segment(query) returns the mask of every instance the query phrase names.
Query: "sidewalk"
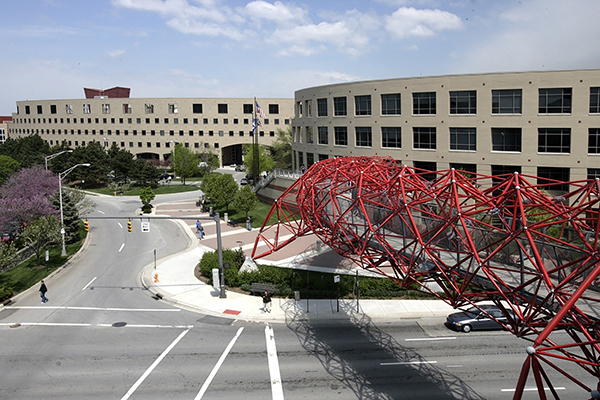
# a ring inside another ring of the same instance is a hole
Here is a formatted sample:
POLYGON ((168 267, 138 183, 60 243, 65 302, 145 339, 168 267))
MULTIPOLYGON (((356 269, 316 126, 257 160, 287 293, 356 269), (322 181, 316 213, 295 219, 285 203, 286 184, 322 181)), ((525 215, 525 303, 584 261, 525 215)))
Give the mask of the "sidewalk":
MULTIPOLYGON (((440 300, 360 300, 357 307, 357 300, 317 300, 273 298, 271 313, 264 312, 261 297, 226 291, 226 298, 219 298, 219 291, 197 279, 194 274, 194 269, 204 252, 216 250, 216 222, 203 221, 206 237, 200 241, 195 234, 195 221, 186 220, 182 223, 186 228, 190 243, 186 251, 157 261, 156 268, 153 263, 145 268, 140 275, 142 285, 163 300, 183 308, 216 316, 255 321, 285 322, 291 318, 298 319, 348 319, 365 315, 374 320, 396 320, 402 318, 414 318, 438 316, 445 316, 453 311, 452 307, 440 300)), ((259 260, 259 263, 321 271, 355 274, 355 266, 333 252, 315 244, 315 238, 302 238, 277 253, 259 260)), ((223 248, 241 248, 249 257, 257 231, 248 231, 241 227, 233 228, 221 222, 222 240, 223 248)), ((156 215, 189 216, 192 211, 199 214, 194 201, 158 206, 155 211, 156 215)), ((359 270, 360 275, 369 275, 366 271, 359 270)))

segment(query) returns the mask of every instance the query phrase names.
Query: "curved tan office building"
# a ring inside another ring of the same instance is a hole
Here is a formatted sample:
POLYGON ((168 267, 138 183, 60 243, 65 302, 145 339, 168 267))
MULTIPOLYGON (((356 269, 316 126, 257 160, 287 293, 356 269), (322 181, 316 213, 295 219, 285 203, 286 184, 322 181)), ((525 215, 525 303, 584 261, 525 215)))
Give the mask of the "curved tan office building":
POLYGON ((568 181, 600 177, 600 70, 586 70, 457 75, 379 80, 320 86, 295 91, 295 116, 292 122, 294 165, 299 168, 329 157, 367 155, 389 155, 407 165, 430 170, 454 168, 490 175, 516 171, 544 178, 568 181))
MULTIPOLYGON (((106 90, 85 89, 85 99, 43 100, 17 101, 17 112, 13 113, 8 137, 15 137, 38 134, 52 146, 66 141, 70 147, 84 146, 91 141, 98 141, 108 146, 114 143, 139 157, 161 161, 168 159, 174 143, 180 143, 189 148, 197 151, 203 147, 211 148, 220 157, 221 165, 242 164, 242 145, 253 143, 252 122, 255 111, 255 101, 251 98, 129 98, 130 88, 117 87, 106 90)), ((258 98, 257 102, 265 114, 260 120, 262 124, 257 130, 259 145, 271 145, 276 138, 278 129, 287 130, 293 116, 293 99, 258 98)))

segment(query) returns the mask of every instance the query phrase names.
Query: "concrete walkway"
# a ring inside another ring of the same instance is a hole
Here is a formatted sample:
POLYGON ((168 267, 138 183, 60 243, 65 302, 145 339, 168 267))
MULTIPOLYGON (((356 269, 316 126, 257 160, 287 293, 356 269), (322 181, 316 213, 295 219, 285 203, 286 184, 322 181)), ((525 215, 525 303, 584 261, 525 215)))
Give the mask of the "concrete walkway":
MULTIPOLYGON (((403 318, 413 318, 439 316, 444 316, 452 312, 454 308, 439 300, 361 300, 331 300, 302 299, 298 301, 291 299, 273 298, 272 311, 268 313, 264 311, 261 297, 226 291, 226 298, 220 298, 220 292, 212 287, 198 280, 194 274, 194 270, 204 252, 210 252, 217 248, 216 233, 216 222, 202 220, 206 236, 200 241, 195 234, 195 221, 187 219, 180 221, 185 227, 191 243, 184 252, 160 260, 144 269, 140 277, 143 286, 162 299, 183 308, 212 315, 252 321, 284 322, 290 319, 346 319, 367 316, 372 319, 391 321, 403 318)), ((258 260, 259 263, 334 273, 356 274, 356 267, 324 246, 318 246, 314 237, 299 239, 276 253, 258 260)), ((222 244, 223 248, 241 248, 249 257, 257 231, 248 231, 242 227, 231 227, 221 222, 222 244)), ((201 214, 194 201, 189 201, 156 206, 155 215, 168 215, 174 218, 201 214)), ((370 275, 365 271, 359 269, 360 275, 370 275)))

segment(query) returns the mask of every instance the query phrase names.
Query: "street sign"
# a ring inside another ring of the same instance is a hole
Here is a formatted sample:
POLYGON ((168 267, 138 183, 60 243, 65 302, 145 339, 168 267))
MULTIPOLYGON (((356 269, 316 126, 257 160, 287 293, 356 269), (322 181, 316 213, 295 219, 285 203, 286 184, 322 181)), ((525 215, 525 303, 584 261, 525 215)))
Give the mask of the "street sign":
POLYGON ((149 222, 141 222, 141 231, 144 232, 149 232, 150 228, 150 226, 149 222))

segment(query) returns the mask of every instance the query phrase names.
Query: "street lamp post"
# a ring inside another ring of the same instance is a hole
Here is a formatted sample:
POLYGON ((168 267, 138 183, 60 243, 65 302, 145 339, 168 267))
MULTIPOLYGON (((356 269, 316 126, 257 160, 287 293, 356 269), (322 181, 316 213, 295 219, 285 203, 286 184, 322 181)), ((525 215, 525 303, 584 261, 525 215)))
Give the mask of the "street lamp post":
POLYGON ((45 157, 45 169, 48 170, 48 161, 64 153, 71 153, 74 151, 72 150, 66 150, 59 152, 45 157))
POLYGON ((59 178, 59 199, 60 207, 61 227, 62 247, 61 256, 66 256, 65 237, 64 218, 63 214, 62 191, 62 178, 63 178, 78 166, 84 166, 88 167, 91 165, 88 163, 81 164, 77 164, 66 170, 58 174, 59 178))

